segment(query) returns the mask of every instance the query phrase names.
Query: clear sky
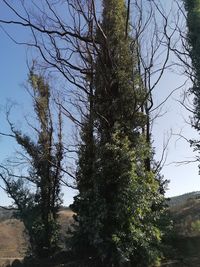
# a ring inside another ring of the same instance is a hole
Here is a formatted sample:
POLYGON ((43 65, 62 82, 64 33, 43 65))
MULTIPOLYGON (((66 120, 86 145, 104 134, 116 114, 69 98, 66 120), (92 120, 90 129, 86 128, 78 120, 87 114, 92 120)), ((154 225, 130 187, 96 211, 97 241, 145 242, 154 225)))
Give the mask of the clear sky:
MULTIPOLYGON (((26 63, 27 59, 27 51, 25 47, 17 45, 8 38, 4 32, 0 29, 0 97, 0 131, 10 131, 6 122, 4 112, 6 103, 11 100, 19 104, 14 110, 15 111, 12 117, 19 127, 24 124, 23 115, 29 115, 31 101, 22 85, 27 79, 28 68, 26 63)), ((198 174, 198 163, 177 165, 173 162, 187 160, 195 156, 188 144, 182 140, 176 140, 179 139, 175 136, 170 139, 168 150, 168 155, 167 160, 162 172, 165 178, 170 180, 166 196, 172 196, 182 194, 188 192, 200 190, 200 177, 198 174)), ((154 123, 153 132, 154 145, 157 159, 160 159, 164 142, 172 129, 174 133, 179 133, 180 131, 188 138, 194 138, 196 133, 184 120, 188 120, 189 114, 177 101, 181 99, 181 90, 179 90, 168 100, 163 108, 163 112, 167 112, 162 117, 157 119, 154 123)), ((167 73, 160 84, 156 89, 154 93, 155 103, 159 104, 172 90, 183 83, 185 78, 184 77, 174 73, 167 73)), ((0 137, 0 163, 7 157, 12 156, 17 145, 8 138, 0 137)), ((64 204, 67 205, 73 201, 74 192, 68 189, 64 189, 64 204)), ((12 33, 20 40, 21 37, 26 39, 30 37, 24 35, 25 33, 18 28, 14 28, 12 33)), ((6 205, 10 203, 8 199, 2 191, 0 191, 0 205, 6 205)), ((0 17, 2 11, 0 7, 0 17)))

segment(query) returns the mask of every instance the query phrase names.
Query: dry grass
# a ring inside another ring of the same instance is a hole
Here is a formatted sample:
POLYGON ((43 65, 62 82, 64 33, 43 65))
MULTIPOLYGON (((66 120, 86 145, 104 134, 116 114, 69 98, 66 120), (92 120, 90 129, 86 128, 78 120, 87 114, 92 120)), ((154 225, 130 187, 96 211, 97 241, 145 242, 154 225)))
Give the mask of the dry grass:
POLYGON ((10 258, 19 257, 23 256, 26 248, 26 242, 25 237, 23 233, 24 229, 23 223, 15 219, 10 219, 0 223, 0 258, 10 258))
POLYGON ((66 230, 67 227, 68 229, 69 225, 71 225, 73 221, 73 215, 74 213, 70 210, 66 209, 68 210, 61 210, 59 213, 59 221, 62 229, 66 230))
POLYGON ((25 237, 23 233, 24 232, 24 228, 23 223, 15 219, 10 219, 0 223, 0 266, 5 266, 9 263, 13 261, 14 259, 23 257, 27 248, 27 243, 25 239, 25 237))

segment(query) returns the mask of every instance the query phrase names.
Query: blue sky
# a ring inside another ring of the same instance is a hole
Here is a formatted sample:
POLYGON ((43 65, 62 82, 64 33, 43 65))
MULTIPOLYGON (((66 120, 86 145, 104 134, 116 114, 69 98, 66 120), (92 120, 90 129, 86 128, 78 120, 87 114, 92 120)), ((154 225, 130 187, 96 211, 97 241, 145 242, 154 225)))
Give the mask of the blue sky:
MULTIPOLYGON (((9 129, 5 119, 4 108, 8 100, 11 100, 19 104, 14 110, 12 117, 19 127, 24 124, 23 119, 23 115, 29 114, 31 101, 28 95, 22 85, 26 80, 28 71, 27 64, 27 51, 25 47, 17 45, 8 38, 4 32, 0 29, 0 100, 0 131, 8 132, 9 129)), ((176 166, 173 162, 178 161, 183 161, 195 156, 188 144, 182 140, 177 140, 177 137, 173 137, 170 142, 168 148, 168 158, 162 172, 166 179, 170 179, 169 188, 166 195, 171 196, 182 194, 188 192, 200 190, 200 177, 198 174, 198 168, 197 163, 176 166)), ((156 157, 158 161, 161 156, 163 145, 163 140, 167 138, 167 135, 172 128, 174 133, 178 133, 181 129, 184 135, 189 139, 196 136, 196 132, 188 125, 183 121, 188 119, 189 115, 184 108, 181 107, 176 100, 180 99, 181 91, 177 91, 167 102, 162 110, 167 113, 166 114, 154 122, 153 135, 156 157)), ((155 103, 159 104, 173 89, 182 84, 185 78, 182 76, 176 74, 168 73, 163 77, 162 81, 154 92, 155 103)), ((8 138, 0 137, 0 161, 7 157, 12 156, 16 147, 15 143, 8 138)), ((72 202, 74 193, 72 190, 64 189, 64 203, 67 205, 72 202)), ((20 40, 20 38, 30 38, 19 28, 14 27, 10 32, 12 34, 20 40)), ((5 194, 0 190, 0 205, 6 205, 10 203, 5 194)))
MULTIPOLYGON (((196 132, 189 124, 191 114, 177 102, 182 99, 183 89, 181 89, 174 93, 170 99, 166 103, 163 108, 163 113, 166 112, 163 116, 155 121, 153 128, 153 133, 154 145, 156 149, 156 157, 159 161, 162 152, 163 142, 165 143, 172 130, 174 136, 171 137, 167 150, 167 158, 166 163, 162 170, 162 174, 166 177, 165 178, 170 180, 169 189, 166 194, 168 196, 173 196, 182 194, 188 192, 200 190, 200 177, 198 174, 198 163, 196 162, 185 164, 177 163, 184 161, 193 161, 196 155, 193 151, 188 142, 183 139, 178 137, 177 134, 181 133, 185 138, 190 139, 197 138, 198 136, 196 132)), ((161 83, 154 93, 155 102, 159 103, 175 88, 181 85, 185 79, 184 77, 173 73, 169 73, 164 76, 161 83)), ((188 88, 189 84, 188 85, 184 89, 188 88)))

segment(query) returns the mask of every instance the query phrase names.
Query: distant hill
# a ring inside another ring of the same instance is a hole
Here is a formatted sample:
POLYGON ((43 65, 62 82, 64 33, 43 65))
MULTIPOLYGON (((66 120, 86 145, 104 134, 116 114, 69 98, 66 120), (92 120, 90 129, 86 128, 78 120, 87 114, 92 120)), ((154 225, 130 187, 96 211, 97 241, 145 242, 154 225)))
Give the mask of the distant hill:
POLYGON ((200 198, 200 191, 193 191, 195 192, 186 193, 178 196, 172 197, 170 198, 168 203, 170 207, 182 205, 186 204, 184 203, 186 202, 190 199, 196 199, 200 198))
MULTIPOLYGON (((14 215, 13 217, 15 211, 9 207, 0 207, 0 222, 2 222, 6 220, 13 219, 14 215)), ((67 207, 63 207, 65 206, 61 207, 60 212, 61 213, 66 213, 68 214, 72 211, 67 207)))
MULTIPOLYGON (((28 247, 28 238, 24 231, 24 227, 23 223, 18 220, 13 218, 13 210, 7 210, 0 208, 0 267, 5 266, 10 262, 11 262, 16 258, 23 258, 28 247)), ((63 207, 59 213, 59 221, 61 226, 60 241, 60 245, 64 248, 65 244, 66 236, 69 225, 71 225, 73 220, 73 212, 68 208, 63 207)))
POLYGON ((193 192, 179 196, 171 198, 169 202, 169 208, 172 220, 173 220, 174 224, 174 232, 179 235, 182 236, 192 237, 193 236, 200 236, 200 193, 198 190, 197 192, 193 192))
POLYGON ((171 232, 169 235, 167 243, 169 246, 166 256, 167 262, 171 262, 173 263, 165 266, 174 267, 196 267, 200 266, 200 190, 195 192, 187 193, 179 196, 173 197, 167 201, 169 205, 169 212, 171 219, 173 223, 172 225, 173 227, 171 232))
POLYGON ((5 209, 0 207, 0 222, 4 221, 11 218, 13 214, 13 210, 7 209, 5 209))

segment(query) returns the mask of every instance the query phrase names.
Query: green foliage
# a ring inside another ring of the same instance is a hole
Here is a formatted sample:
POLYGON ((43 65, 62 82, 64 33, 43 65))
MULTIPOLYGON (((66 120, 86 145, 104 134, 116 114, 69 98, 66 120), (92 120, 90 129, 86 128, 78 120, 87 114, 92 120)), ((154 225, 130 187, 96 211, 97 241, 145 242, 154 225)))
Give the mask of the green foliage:
MULTIPOLYGON (((194 96, 194 116, 193 125, 199 132, 200 128, 199 122, 200 114, 200 54, 199 50, 200 44, 200 34, 199 36, 200 28, 200 1, 198 0, 186 0, 184 1, 187 14, 187 20, 188 32, 187 39, 189 46, 189 50, 192 62, 194 75, 193 82, 193 86, 191 90, 194 96)), ((192 145, 198 149, 196 150, 199 150, 199 146, 198 141, 192 141, 192 145)))
MULTIPOLYGON (((187 39, 189 46, 189 51, 192 62, 193 68, 193 72, 194 76, 192 77, 193 85, 191 89, 191 93, 193 94, 194 98, 193 103, 194 107, 192 125, 199 133, 200 129, 200 49, 199 51, 200 45, 200 1, 198 0, 185 0, 185 6, 187 13, 187 22, 188 30, 187 39)), ((200 152, 200 144, 199 140, 191 140, 190 142, 192 147, 194 148, 194 151, 200 152)), ((195 229, 196 228, 198 228, 198 221, 196 221, 194 225, 194 222, 191 227, 195 229)))
POLYGON ((144 132, 148 119, 142 108, 147 100, 147 96, 138 73, 135 52, 130 50, 131 38, 125 35, 126 29, 126 9, 124 0, 104 0, 103 19, 101 25, 105 35, 97 31, 97 36, 99 47, 99 53, 96 59, 94 79, 94 105, 92 109, 93 113, 88 114, 81 132, 82 141, 80 146, 77 173, 77 182, 79 193, 75 198, 72 208, 76 215, 71 246, 73 252, 94 265, 103 267, 110 266, 118 267, 122 264, 131 264, 131 266, 149 266, 157 261, 160 256, 159 247, 163 233, 160 227, 161 216, 165 209, 163 203, 164 199, 159 178, 153 170, 147 170, 146 159, 152 160, 152 150, 144 132))
POLYGON ((200 234, 200 220, 195 220, 197 221, 192 222, 191 227, 191 229, 194 233, 199 234, 200 234))

